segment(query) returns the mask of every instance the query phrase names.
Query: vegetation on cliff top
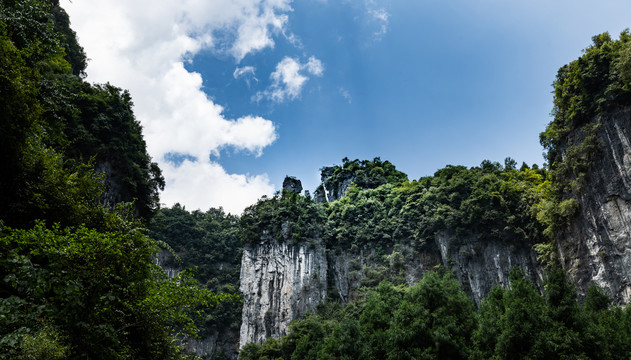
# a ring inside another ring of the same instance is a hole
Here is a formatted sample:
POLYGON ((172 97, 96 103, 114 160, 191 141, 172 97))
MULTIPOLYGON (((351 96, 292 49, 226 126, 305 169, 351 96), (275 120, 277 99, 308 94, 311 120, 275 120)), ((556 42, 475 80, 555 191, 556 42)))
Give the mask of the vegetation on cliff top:
POLYGON ((355 159, 351 160, 344 158, 341 165, 321 168, 323 176, 323 182, 327 189, 337 189, 344 181, 351 180, 357 186, 364 189, 373 189, 379 186, 387 183, 394 184, 399 184, 409 179, 406 174, 396 169, 394 165, 388 161, 382 161, 378 156, 371 161, 355 159))
POLYGON ((571 132, 595 120, 613 109, 623 108, 631 105, 631 35, 628 29, 620 34, 619 40, 613 40, 607 32, 593 37, 593 45, 585 49, 581 57, 560 68, 553 84, 554 88, 554 107, 553 112, 554 118, 541 135, 541 142, 547 152, 547 159, 552 170, 556 169, 562 161, 562 155, 558 152, 559 148, 566 145, 567 137, 571 132))
POLYGON ((95 221, 94 216, 88 216, 86 206, 105 200, 107 195, 114 198, 110 205, 120 202, 134 202, 135 210, 140 217, 148 219, 158 206, 157 192, 164 184, 159 168, 149 158, 139 125, 131 111, 132 103, 128 93, 110 85, 90 85, 74 73, 81 73, 85 67, 85 57, 67 23, 67 15, 56 3, 31 0, 6 0, 0 5, 0 99, 0 160, 4 166, 0 178, 0 216, 7 226, 30 226, 35 219, 47 219, 68 224, 95 221), (105 194, 89 187, 99 176, 93 169, 101 169, 108 165, 105 194), (104 195, 95 199, 94 194, 104 195))
POLYGON ((321 237, 329 248, 367 247, 387 249, 398 243, 411 246, 417 249, 433 244, 435 235, 440 232, 447 232, 455 238, 474 236, 488 240, 523 242, 530 244, 541 241, 543 228, 537 219, 538 205, 546 193, 547 172, 535 166, 531 168, 525 164, 518 170, 513 159, 507 158, 504 166, 486 160, 478 167, 448 166, 436 172, 434 176, 407 182, 405 174, 397 177, 395 183, 386 183, 373 189, 363 189, 354 183, 350 185, 344 197, 332 203, 316 204, 308 198, 288 193, 270 198, 264 198, 246 210, 241 217, 239 232, 244 243, 258 243, 263 233, 280 241, 291 239, 295 241, 313 239, 321 237))

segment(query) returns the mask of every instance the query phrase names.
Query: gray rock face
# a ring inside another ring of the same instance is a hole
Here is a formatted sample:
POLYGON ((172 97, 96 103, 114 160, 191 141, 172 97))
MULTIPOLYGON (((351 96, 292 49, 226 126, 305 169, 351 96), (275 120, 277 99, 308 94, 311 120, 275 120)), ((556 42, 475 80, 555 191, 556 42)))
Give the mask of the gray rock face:
MULTIPOLYGON (((480 303, 495 285, 509 287, 509 272, 514 267, 521 267, 541 292, 543 288, 543 268, 538 264, 536 254, 529 244, 509 244, 496 241, 480 241, 474 236, 463 239, 456 239, 443 232, 435 237, 435 247, 419 252, 409 247, 398 245, 398 249, 392 251, 387 255, 389 268, 383 271, 391 273, 401 268, 407 284, 411 286, 421 280, 425 273, 440 265, 452 271, 461 284, 464 291, 468 293, 476 304, 480 303)), ((332 253, 328 255, 330 278, 341 301, 345 302, 354 299, 356 290, 362 286, 371 265, 378 261, 369 248, 364 250, 332 253)))
POLYGON ((380 282, 380 278, 370 280, 371 274, 380 271, 385 274, 401 269, 408 285, 412 285, 420 280, 424 273, 439 265, 453 270, 466 292, 470 294, 476 305, 486 296, 494 285, 508 286, 508 275, 511 268, 520 266, 541 290, 543 271, 537 264, 534 251, 527 245, 521 247, 504 243, 476 241, 475 237, 457 241, 445 234, 436 236, 436 246, 420 252, 399 244, 385 256, 389 261, 384 264, 381 255, 376 255, 374 249, 367 248, 330 251, 328 255, 320 242, 294 244, 288 241, 279 242, 262 236, 261 244, 244 246, 241 269, 241 291, 243 295, 243 308, 240 338, 240 348, 248 342, 262 343, 269 337, 280 337, 287 334, 289 321, 300 317, 326 299, 328 290, 335 289, 334 295, 344 302, 356 299, 357 290, 364 285, 377 285, 366 280, 380 282))
POLYGON ((179 274, 182 269, 176 266, 173 257, 170 252, 163 249, 156 254, 156 256, 154 260, 156 264, 162 268, 165 272, 168 278, 171 279, 175 278, 179 274))
MULTIPOLYGON (((558 251, 563 265, 578 286, 579 293, 584 295, 588 287, 594 282, 606 290, 618 304, 628 303, 631 296, 631 109, 625 109, 600 120, 601 124, 597 134, 600 144, 600 151, 596 157, 579 198, 579 214, 572 221, 567 231, 558 237, 558 251)), ((583 139, 574 139, 575 143, 583 139)))
POLYGON ((216 354, 222 354, 227 358, 236 360, 238 356, 238 352, 236 348, 236 344, 230 340, 234 338, 233 334, 227 335, 224 333, 215 332, 207 336, 198 339, 190 338, 186 338, 183 342, 183 349, 186 354, 193 355, 204 360, 211 360, 216 354))
POLYGON ((496 241, 479 241, 474 236, 463 240, 451 238, 448 234, 443 233, 436 236, 436 243, 439 248, 443 264, 447 268, 452 270, 461 284, 464 291, 468 293, 477 305, 489 294, 493 286, 499 285, 505 288, 509 287, 509 272, 514 267, 521 268, 542 293, 543 287, 543 268, 538 264, 536 254, 530 244, 513 244, 496 241))
POLYGON ((345 195, 346 191, 350 185, 355 179, 355 175, 350 175, 335 182, 331 179, 335 169, 334 167, 326 167, 321 170, 321 186, 314 192, 315 201, 319 203, 328 202, 332 202, 341 198, 345 195))
POLYGON ((104 161, 96 164, 95 168, 96 172, 103 175, 103 182, 105 186, 105 191, 101 198, 102 204, 106 207, 112 207, 117 203, 121 202, 121 195, 122 189, 120 185, 117 180, 120 176, 118 173, 109 161, 104 161))
POLYGON ((279 241, 263 236, 260 244, 253 246, 245 246, 243 252, 240 281, 240 290, 243 295, 242 323, 240 333, 240 347, 249 342, 262 343, 267 337, 280 337, 287 334, 289 321, 304 315, 309 309, 313 309, 326 298, 327 261, 324 248, 320 243, 312 244, 308 243, 294 244, 289 241, 279 241))
POLYGON ((303 188, 300 180, 295 178, 295 177, 286 176, 282 184, 283 190, 298 194, 302 192, 303 188))

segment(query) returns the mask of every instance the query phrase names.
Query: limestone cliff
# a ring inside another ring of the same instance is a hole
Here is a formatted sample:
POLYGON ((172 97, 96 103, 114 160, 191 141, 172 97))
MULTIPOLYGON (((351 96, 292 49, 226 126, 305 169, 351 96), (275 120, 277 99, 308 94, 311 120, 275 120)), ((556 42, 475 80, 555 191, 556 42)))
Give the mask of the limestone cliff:
POLYGON ((508 242, 492 241, 480 241, 473 236, 463 239, 456 239, 445 233, 436 235, 436 243, 439 248, 443 265, 447 268, 452 270, 462 286, 463 290, 469 294, 476 304, 480 303, 489 293, 493 286, 498 285, 508 288, 509 282, 509 272, 514 267, 521 268, 541 292, 543 288, 543 268, 537 261, 536 254, 531 245, 527 243, 517 244, 508 242))
MULTIPOLYGON (((247 341, 261 342, 268 336, 280 336, 286 333, 288 321, 300 316, 328 296, 347 302, 356 297, 358 289, 363 286, 373 286, 385 278, 396 279, 411 285, 420 280, 425 272, 439 265, 452 270, 464 289, 478 305, 494 285, 508 286, 508 275, 511 268, 520 266, 541 291, 543 286, 544 272, 533 248, 535 239, 512 240, 500 238, 479 240, 475 234, 457 238, 446 229, 436 234, 434 243, 418 248, 400 239, 392 239, 391 245, 377 249, 370 244, 347 248, 336 246, 326 249, 322 240, 278 243, 261 236, 261 244, 248 246, 244 251, 241 278, 241 289, 244 294, 244 308, 241 332, 241 346, 247 341), (306 289, 304 283, 316 270, 318 274, 316 285, 311 281, 306 289)), ((578 287, 579 295, 584 295, 590 285, 597 284, 606 290, 619 305, 631 301, 631 107, 602 116, 580 129, 573 130, 557 148, 559 156, 564 161, 588 148, 589 168, 585 174, 568 179, 570 193, 562 194, 562 199, 575 198, 578 206, 576 212, 556 236, 557 253, 561 263, 578 287), (596 146, 578 148, 590 135, 596 146)), ((325 202, 332 202, 343 196, 353 178, 345 173, 331 182, 332 171, 325 168, 322 173, 322 187, 315 197, 325 202)))
POLYGON ((315 191, 314 195, 316 202, 322 203, 325 202, 331 202, 339 199, 343 197, 351 183, 355 180, 356 176, 351 173, 344 173, 338 178, 334 178, 335 167, 324 167, 321 171, 321 184, 315 191))
MULTIPOLYGON (((240 341, 240 347, 249 342, 262 343, 266 338, 286 335, 290 321, 301 316, 327 298, 336 299, 344 303, 357 299, 362 287, 375 287, 384 279, 399 284, 412 285, 420 281, 426 272, 442 266, 452 271, 475 303, 479 304, 495 285, 508 286, 508 274, 513 267, 521 267, 540 290, 543 283, 543 271, 532 248, 533 240, 526 237, 489 237, 482 233, 460 232, 460 238, 446 229, 427 239, 419 240, 420 235, 410 235, 413 227, 419 222, 418 217, 408 223, 392 214, 392 209, 377 210, 387 202, 376 198, 364 202, 365 208, 357 209, 359 203, 349 199, 357 195, 357 189, 346 194, 347 187, 357 178, 350 170, 330 170, 326 168, 322 170, 323 184, 320 189, 326 205, 316 205, 285 188, 284 195, 263 201, 246 212, 242 220, 248 240, 244 248, 241 267, 240 288, 243 295, 243 308, 240 341), (334 224, 333 215, 314 216, 319 210, 332 209, 344 209, 335 215, 340 222, 334 224), (319 230, 306 237, 301 236, 309 226, 319 230), (395 217, 403 229, 387 224, 395 217), (380 218, 371 216, 378 214, 391 214, 380 218), (375 238, 366 233, 379 233, 375 238), (361 236, 372 240, 357 240, 361 236), (348 198, 338 200, 344 193, 348 198), (312 207, 309 211, 304 212, 306 206, 312 207)), ((367 188, 384 180, 371 182, 372 178, 362 175, 367 188)), ((391 184, 383 191, 391 191, 395 187, 391 184)), ((479 231, 492 231, 481 226, 479 231)), ((365 167, 358 170, 365 174, 365 167)))
POLYGON ((266 338, 287 335, 289 321, 300 317, 330 296, 345 303, 356 298, 357 292, 361 286, 375 286, 383 279, 401 276, 409 286, 420 280, 425 272, 441 265, 452 270, 477 305, 495 285, 508 286, 508 274, 511 268, 517 266, 525 270, 538 287, 542 287, 543 269, 537 264, 535 254, 530 246, 517 246, 505 243, 477 241, 475 237, 457 241, 446 234, 438 234, 436 238, 436 244, 423 251, 417 251, 408 246, 398 244, 386 254, 377 254, 371 247, 331 250, 326 254, 324 245, 320 242, 305 242, 297 244, 269 239, 263 236, 260 244, 245 246, 241 266, 241 291, 243 295, 243 309, 240 342, 240 347, 249 342, 262 343, 266 338))
POLYGON ((240 288, 243 298, 242 323, 240 333, 240 347, 249 342, 262 343, 267 337, 279 337, 287 334, 290 321, 301 316, 309 309, 313 309, 326 298, 327 265, 324 247, 320 244, 303 243, 295 244, 290 241, 272 239, 264 234, 259 244, 244 246, 241 269, 240 288))
MULTIPOLYGON (((580 293, 584 294, 587 288, 593 283, 597 284, 608 291, 617 303, 628 303, 631 296, 631 109, 628 108, 597 119, 598 125, 595 130, 598 141, 597 152, 582 189, 578 195, 578 214, 571 220, 569 227, 557 239, 559 256, 563 265, 578 286, 580 293)), ((584 140, 578 129, 568 137, 568 142, 560 151, 565 154, 572 145, 580 144, 584 140)))

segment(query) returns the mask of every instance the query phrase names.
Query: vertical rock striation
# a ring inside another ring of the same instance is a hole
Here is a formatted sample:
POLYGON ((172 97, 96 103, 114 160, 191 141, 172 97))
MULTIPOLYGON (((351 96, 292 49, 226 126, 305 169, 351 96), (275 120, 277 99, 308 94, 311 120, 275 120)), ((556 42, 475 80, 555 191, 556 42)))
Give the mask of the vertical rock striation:
POLYGON ((505 288, 509 286, 509 272, 514 267, 522 268, 541 293, 543 289, 543 267, 538 264, 536 254, 531 245, 496 241, 480 241, 474 236, 464 239, 453 239, 448 235, 443 233, 436 236, 436 243, 439 248, 443 264, 446 268, 451 269, 461 284, 464 291, 468 293, 478 306, 496 284, 505 288))
MULTIPOLYGON (((618 304, 628 303, 631 296, 631 109, 625 109, 599 119, 600 124, 596 130, 599 146, 599 150, 592 165, 582 190, 578 197, 579 211, 578 216, 574 217, 566 231, 557 238, 559 256, 564 267, 578 286, 579 292, 584 295, 588 287, 594 283, 605 289, 618 304)), ((579 143, 583 140, 577 134, 574 139, 570 136, 569 146, 579 143)), ((566 147, 561 152, 568 152, 566 147)))
POLYGON ((267 337, 279 337, 287 334, 289 322, 312 309, 326 298, 327 261, 324 247, 319 243, 304 243, 294 244, 289 241, 279 241, 263 236, 260 244, 254 246, 246 245, 243 251, 240 289, 243 295, 243 309, 240 336, 240 347, 249 342, 262 343, 267 337))
POLYGON ((403 261, 399 261, 402 275, 408 285, 418 282, 426 272, 440 265, 452 270, 466 292, 470 294, 475 303, 479 304, 495 285, 509 286, 508 275, 512 267, 521 267, 541 291, 543 282, 543 268, 537 264, 536 255, 529 245, 518 246, 508 243, 480 241, 474 236, 457 241, 446 234, 438 234, 436 238, 436 246, 419 252, 403 246, 388 252, 385 257, 390 259, 389 263, 382 263, 383 255, 376 255, 374 249, 367 248, 329 251, 328 257, 324 247, 320 242, 294 244, 289 241, 278 241, 263 237, 259 245, 245 245, 242 259, 240 289, 243 295, 243 308, 240 341, 240 347, 249 342, 263 343, 268 337, 280 337, 287 334, 289 321, 300 317, 326 299, 329 294, 344 303, 355 299, 360 286, 375 286, 380 278, 374 283, 368 283, 371 272, 381 269, 386 278, 398 265, 394 263, 398 252, 403 261))

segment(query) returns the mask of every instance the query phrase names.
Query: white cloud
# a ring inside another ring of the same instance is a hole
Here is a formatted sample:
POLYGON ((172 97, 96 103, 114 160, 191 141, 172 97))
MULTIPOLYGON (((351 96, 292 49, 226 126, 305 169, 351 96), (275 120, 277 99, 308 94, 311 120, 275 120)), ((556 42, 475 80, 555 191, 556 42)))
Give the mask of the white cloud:
POLYGON ((297 48, 300 49, 304 48, 304 46, 301 40, 298 36, 293 33, 289 33, 283 32, 283 35, 287 41, 297 48))
POLYGON ((249 76, 255 77, 255 68, 252 66, 246 66, 242 67, 236 67, 233 73, 233 77, 236 79, 249 76))
POLYGON ((369 14, 372 18, 375 23, 376 23, 377 29, 373 34, 373 39, 377 41, 381 40, 388 32, 389 18, 389 13, 385 9, 381 8, 373 9, 375 8, 369 8, 368 11, 369 14))
POLYGON ((206 210, 212 207, 223 207, 225 211, 235 214, 240 214, 244 208, 252 204, 264 194, 269 195, 273 194, 275 188, 270 183, 267 175, 250 176, 238 174, 228 174, 220 165, 210 162, 193 162, 185 160, 177 167, 170 163, 166 163, 161 166, 166 180, 171 186, 166 187, 161 196, 161 202, 168 204, 180 203, 184 205, 190 210, 197 209, 206 210))
POLYGON ((349 91, 346 89, 342 87, 341 87, 338 89, 340 94, 341 94, 343 98, 345 98, 348 102, 350 105, 352 102, 352 96, 351 96, 349 91))
POLYGON ((251 66, 246 66, 242 67, 236 67, 233 73, 233 77, 236 79, 244 79, 249 87, 251 85, 251 81, 255 81, 258 82, 258 80, 255 73, 256 72, 255 67, 251 66))
POLYGON ((314 58, 316 57, 311 56, 308 60, 307 64, 304 65, 308 72, 316 76, 322 76, 324 69, 322 62, 318 59, 314 58))
MULTIPOLYGON (((226 119, 221 105, 217 104, 203 92, 201 74, 187 71, 183 64, 204 48, 232 55, 237 62, 249 54, 274 45, 273 36, 283 32, 287 22, 291 0, 182 0, 178 1, 158 0, 105 0, 75 1, 63 0, 62 4, 71 17, 72 25, 89 58, 88 80, 101 83, 108 82, 129 90, 134 100, 136 116, 143 126, 149 153, 163 168, 167 183, 161 202, 170 205, 177 201, 190 208, 220 206, 235 212, 264 194, 270 194, 273 190, 265 175, 249 177, 226 173, 219 164, 208 161, 210 153, 218 155, 222 148, 231 147, 258 155, 278 138, 272 121, 256 116, 247 116, 237 119, 226 119), (192 162, 187 160, 177 168, 163 159, 166 153, 188 154, 199 160, 192 162)), ((240 76, 254 75, 254 68, 243 67, 240 76)))
POLYGON ((306 72, 314 76, 322 76, 324 69, 322 62, 315 57, 311 56, 306 63, 302 63, 297 59, 289 57, 285 57, 277 64, 276 69, 270 76, 272 83, 266 90, 257 93, 253 98, 257 101, 267 98, 276 102, 282 102, 286 100, 293 100, 299 96, 305 83, 309 78, 304 73, 306 72))

